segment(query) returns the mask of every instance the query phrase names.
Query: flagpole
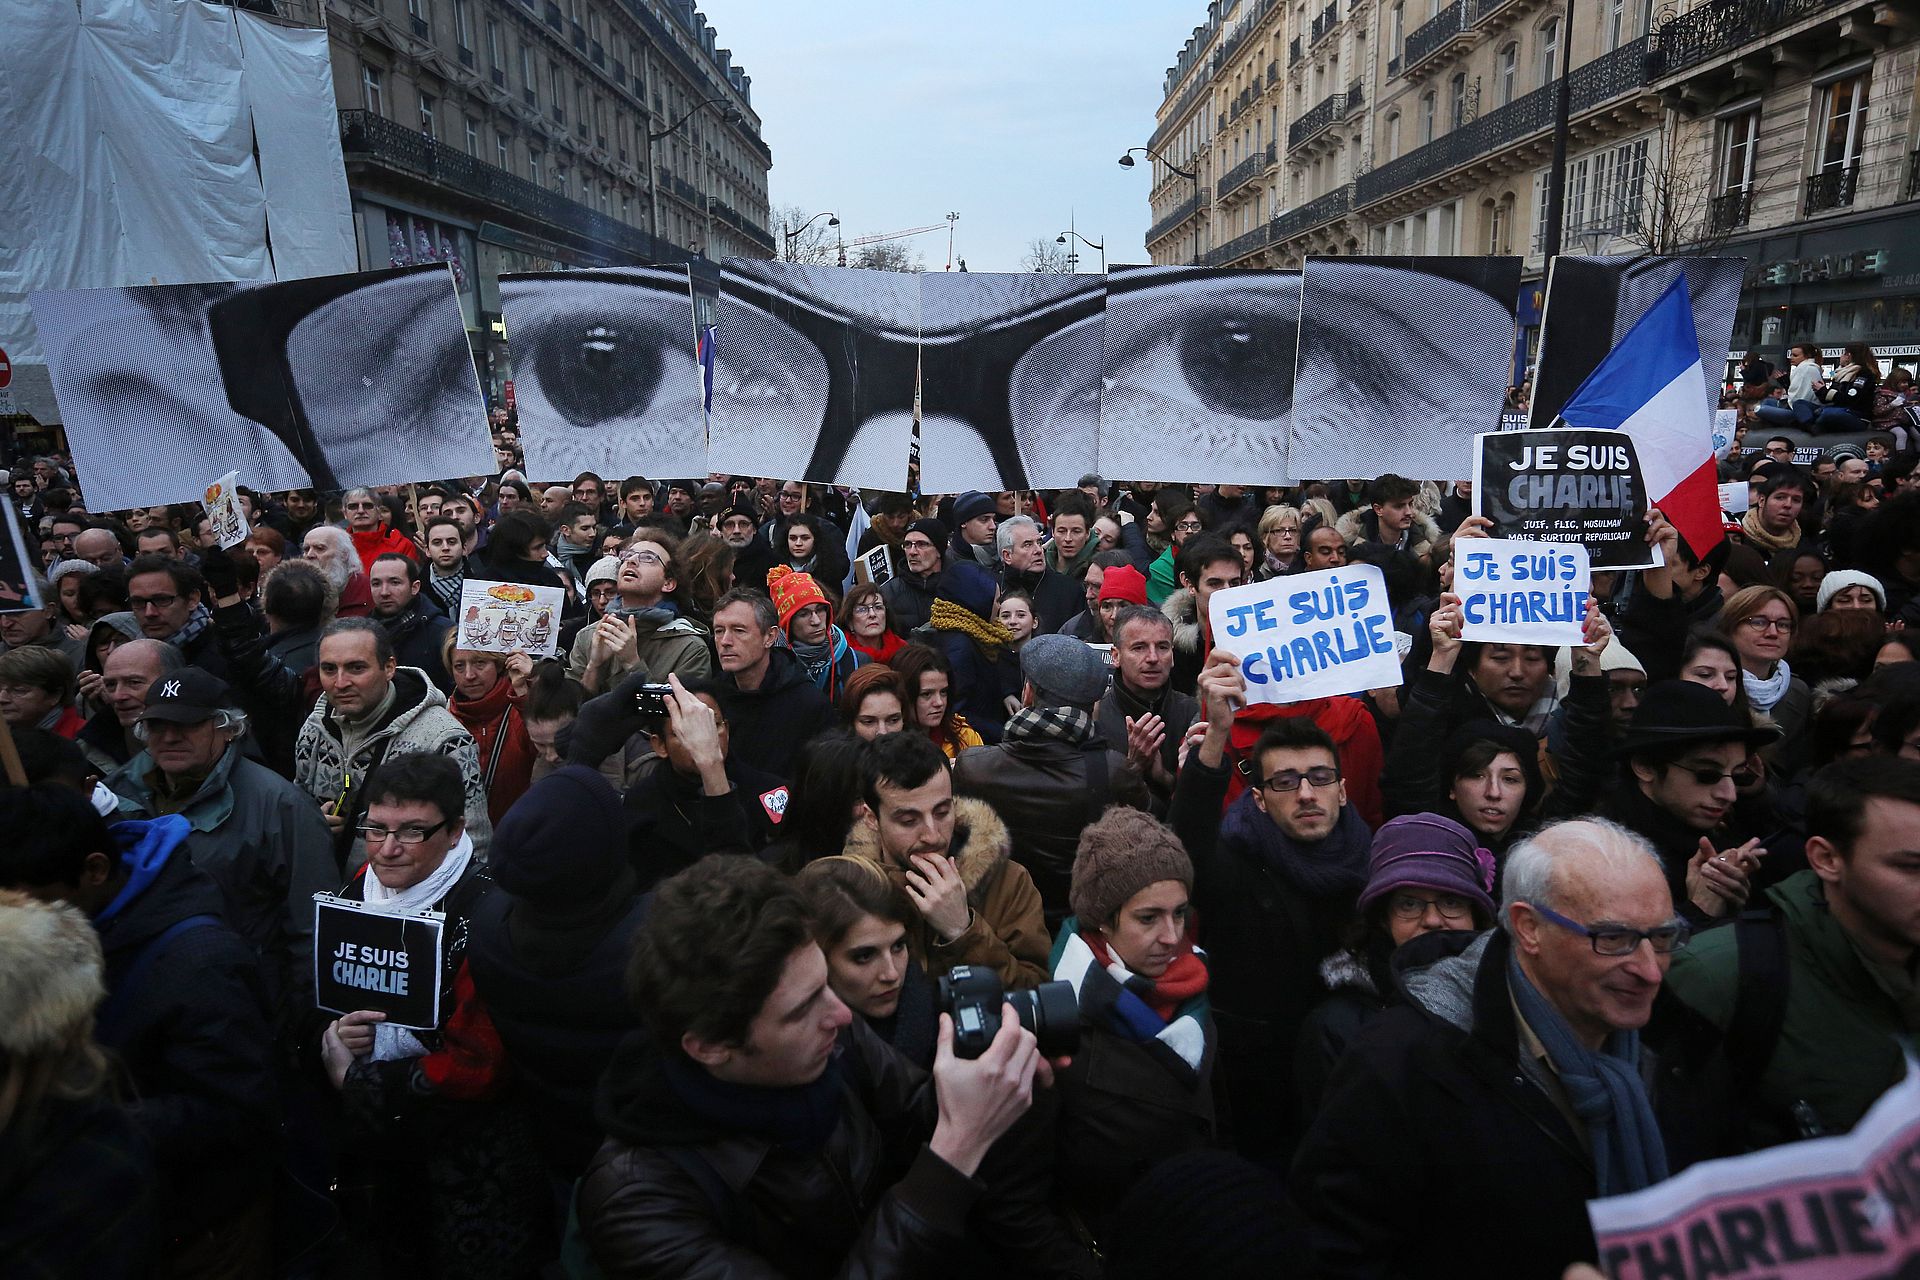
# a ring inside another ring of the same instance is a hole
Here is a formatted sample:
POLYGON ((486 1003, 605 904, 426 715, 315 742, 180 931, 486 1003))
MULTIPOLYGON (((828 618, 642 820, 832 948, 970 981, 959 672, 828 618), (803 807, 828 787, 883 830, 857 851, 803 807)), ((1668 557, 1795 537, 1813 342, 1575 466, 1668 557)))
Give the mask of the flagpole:
POLYGON ((1542 264, 1548 264, 1562 249, 1570 106, 1570 78, 1575 0, 1567 0, 1561 36, 1561 67, 1555 92, 1553 147, 1546 192, 1546 223, 1542 243, 1542 264))

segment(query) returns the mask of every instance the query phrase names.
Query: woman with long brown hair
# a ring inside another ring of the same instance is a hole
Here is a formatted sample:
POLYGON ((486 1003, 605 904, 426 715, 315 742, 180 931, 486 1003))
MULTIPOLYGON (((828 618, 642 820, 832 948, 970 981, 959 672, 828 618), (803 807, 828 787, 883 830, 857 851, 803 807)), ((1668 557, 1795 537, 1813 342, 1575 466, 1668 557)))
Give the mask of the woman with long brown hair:
POLYGON ((908 708, 909 729, 917 728, 928 735, 950 760, 969 747, 983 745, 983 738, 953 709, 951 665, 943 654, 927 646, 909 643, 895 658, 892 665, 905 681, 910 696, 908 708))

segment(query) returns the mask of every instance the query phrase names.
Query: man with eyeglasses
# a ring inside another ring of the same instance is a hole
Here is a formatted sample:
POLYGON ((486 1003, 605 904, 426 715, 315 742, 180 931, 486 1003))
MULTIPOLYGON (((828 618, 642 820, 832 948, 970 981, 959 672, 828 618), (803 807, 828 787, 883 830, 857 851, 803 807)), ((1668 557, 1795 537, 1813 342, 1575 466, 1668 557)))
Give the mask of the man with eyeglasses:
POLYGON ((882 584, 881 590, 902 634, 909 635, 928 624, 939 579, 944 569, 948 533, 944 524, 935 518, 921 518, 908 525, 900 543, 905 563, 888 582, 882 584))
POLYGON ((664 682, 670 672, 688 679, 710 675, 713 664, 702 627, 681 614, 673 596, 678 587, 676 556, 679 540, 670 532, 649 527, 628 540, 619 553, 615 595, 602 618, 578 631, 569 656, 569 674, 593 694, 610 689, 632 670, 645 670, 653 682, 664 682))
POLYGON ((1400 969, 1406 1003, 1380 1013, 1334 1070, 1327 1097, 1293 1164, 1292 1190, 1307 1224, 1308 1274, 1418 1275, 1434 1271, 1434 1249, 1443 1247, 1447 1274, 1558 1280, 1569 1264, 1597 1257, 1586 1209, 1589 1199, 1632 1192, 1662 1180, 1669 1172, 1666 1144, 1641 1074, 1639 1031, 1647 1023, 1673 953, 1688 942, 1688 926, 1676 918, 1659 861, 1640 839, 1610 823, 1580 820, 1550 825, 1509 851, 1503 875, 1500 926, 1455 955, 1400 969), (1469 1222, 1498 1222, 1497 1230, 1461 1230, 1469 1222))
POLYGON ((379 1214, 369 1248, 385 1255, 418 1258, 425 1270, 443 1274, 472 1268, 455 1260, 484 1257, 504 1275, 538 1271, 533 1251, 545 1186, 537 1154, 519 1123, 495 1102, 509 1070, 506 1054, 468 969, 470 922, 494 888, 464 817, 464 770, 442 754, 413 753, 389 757, 367 778, 364 814, 354 822, 368 853, 367 865, 339 893, 375 915, 402 916, 431 910, 445 915, 441 969, 413 979, 439 984, 439 1022, 431 1029, 409 1030, 388 1025, 378 1011, 354 1010, 329 1024, 318 1053, 328 1081, 341 1096, 339 1137, 346 1152, 364 1157, 358 1171, 370 1184, 375 1204, 419 1204, 419 1214, 379 1214), (407 1141, 418 1131, 435 1134, 433 1141, 407 1141), (473 1181, 482 1168, 489 1186, 473 1181))
POLYGON ((214 880, 226 903, 225 919, 258 953, 283 1027, 291 1027, 312 1009, 313 894, 332 891, 338 876, 330 831, 312 800, 289 781, 241 752, 248 723, 226 682, 188 666, 149 682, 134 736, 144 749, 103 781, 119 800, 119 819, 151 819, 177 813, 191 824, 184 847, 196 866, 214 880))
POLYGON ((1666 866, 1671 894, 1682 913, 1696 925, 1739 912, 1756 882, 1770 883, 1796 868, 1777 865, 1787 854, 1770 859, 1759 835, 1771 841, 1785 834, 1772 826, 1772 811, 1735 812, 1744 791, 1759 780, 1747 765, 1750 754, 1781 736, 1773 725, 1756 726, 1745 712, 1728 704, 1715 690, 1688 681, 1664 680, 1648 686, 1617 748, 1623 767, 1614 792, 1600 807, 1601 814, 1646 839, 1666 866))
POLYGON ((1293 1082, 1294 1045, 1300 1026, 1327 992, 1318 973, 1321 960, 1339 950, 1367 876, 1372 833, 1349 801, 1337 748, 1326 732, 1304 715, 1269 722, 1239 767, 1248 787, 1229 806, 1225 803, 1232 771, 1228 757, 1234 714, 1244 700, 1245 684, 1233 655, 1216 651, 1198 680, 1206 732, 1177 776, 1169 821, 1194 863, 1193 905, 1205 925, 1211 964, 1210 996, 1221 1031, 1217 1081, 1235 1148, 1253 1160, 1285 1161, 1299 1135, 1297 1095, 1293 1082))
POLYGON ((198 569, 170 556, 149 554, 137 557, 128 569, 128 608, 145 637, 172 643, 189 664, 225 679, 228 665, 212 628, 212 611, 205 601, 205 580, 198 569))
POLYGON ((1808 867, 1765 891, 1760 906, 1733 927, 1712 930, 1676 962, 1668 980, 1677 1003, 1706 1022, 1712 1057, 1690 1059, 1700 1085, 1698 1099, 1714 1122, 1700 1127, 1720 1141, 1703 1154, 1724 1155, 1851 1129, 1885 1090, 1906 1075, 1900 1041, 1920 1028, 1913 975, 1920 952, 1920 882, 1915 850, 1920 847, 1920 763, 1887 756, 1837 760, 1814 775, 1807 788, 1805 818, 1808 867))

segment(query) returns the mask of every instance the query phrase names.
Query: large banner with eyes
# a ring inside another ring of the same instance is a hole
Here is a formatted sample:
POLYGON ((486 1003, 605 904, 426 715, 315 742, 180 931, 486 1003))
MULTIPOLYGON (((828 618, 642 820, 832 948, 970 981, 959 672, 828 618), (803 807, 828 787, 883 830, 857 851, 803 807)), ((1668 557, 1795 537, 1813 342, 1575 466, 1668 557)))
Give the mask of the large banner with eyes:
POLYGON ((496 470, 486 412, 450 267, 435 265, 279 282, 153 286, 32 293, 31 304, 89 507, 95 511, 202 500, 210 474, 236 469, 259 489, 340 488, 488 474, 496 470))

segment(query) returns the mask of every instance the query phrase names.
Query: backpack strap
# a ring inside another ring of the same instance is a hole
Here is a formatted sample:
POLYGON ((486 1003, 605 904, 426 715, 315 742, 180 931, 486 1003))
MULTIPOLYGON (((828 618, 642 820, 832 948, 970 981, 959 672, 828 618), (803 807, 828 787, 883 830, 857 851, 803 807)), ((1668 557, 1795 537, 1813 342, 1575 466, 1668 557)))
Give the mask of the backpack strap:
POLYGON ((1738 967, 1736 1000, 1724 1041, 1733 1082, 1741 1095, 1750 1097, 1773 1056, 1784 1027, 1790 976, 1785 923, 1768 902, 1759 907, 1746 909, 1734 921, 1738 967))
POLYGON ((136 999, 145 984, 152 966, 176 938, 192 930, 219 925, 218 916, 202 913, 183 918, 144 943, 102 1004, 96 1018, 97 1037, 104 1043, 119 1044, 126 1020, 137 1003, 136 999))

